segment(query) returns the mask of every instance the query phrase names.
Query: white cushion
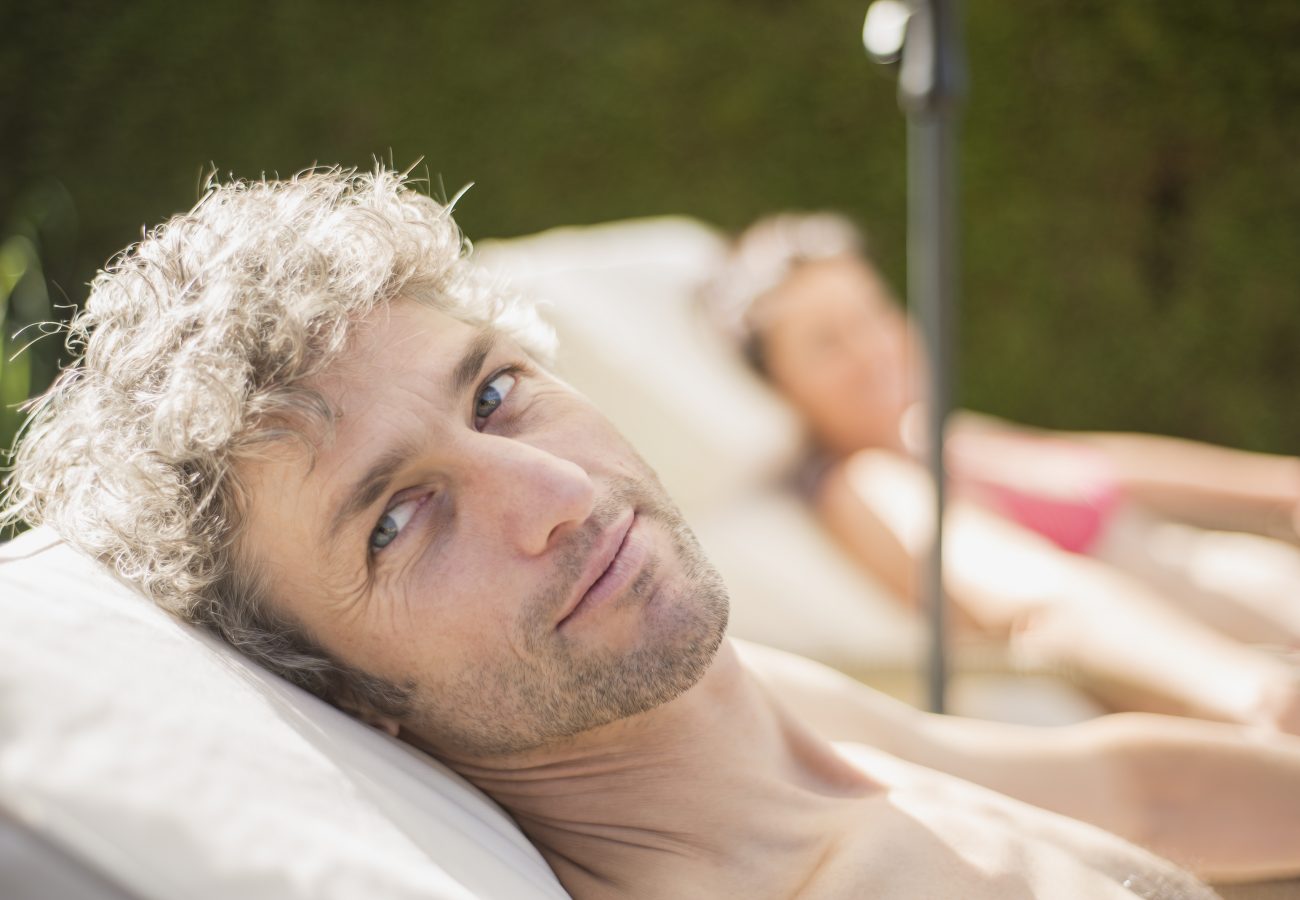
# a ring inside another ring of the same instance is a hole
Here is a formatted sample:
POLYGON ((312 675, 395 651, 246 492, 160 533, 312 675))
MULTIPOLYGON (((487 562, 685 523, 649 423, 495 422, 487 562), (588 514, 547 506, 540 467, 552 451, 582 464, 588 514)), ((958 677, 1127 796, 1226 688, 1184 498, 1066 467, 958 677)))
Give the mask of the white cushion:
POLYGON ((48 837, 112 879, 145 898, 493 898, 525 900, 568 896, 542 858, 507 816, 484 795, 436 762, 261 670, 218 641, 176 622, 43 528, 0 546, 0 809, 48 837))

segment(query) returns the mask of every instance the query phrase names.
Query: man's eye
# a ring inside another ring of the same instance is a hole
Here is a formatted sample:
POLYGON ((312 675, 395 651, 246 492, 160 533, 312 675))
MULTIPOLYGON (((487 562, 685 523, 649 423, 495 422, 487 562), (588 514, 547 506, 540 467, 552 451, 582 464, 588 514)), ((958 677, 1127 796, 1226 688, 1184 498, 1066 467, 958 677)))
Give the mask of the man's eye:
POLYGON ((476 399, 475 410, 476 422, 487 419, 501 406, 509 395, 517 380, 516 374, 507 370, 495 376, 482 388, 476 399))
POLYGON ((370 547, 373 553, 383 549, 396 539, 400 532, 409 522, 421 502, 417 499, 413 499, 399 504, 390 509, 381 516, 370 537, 370 547))

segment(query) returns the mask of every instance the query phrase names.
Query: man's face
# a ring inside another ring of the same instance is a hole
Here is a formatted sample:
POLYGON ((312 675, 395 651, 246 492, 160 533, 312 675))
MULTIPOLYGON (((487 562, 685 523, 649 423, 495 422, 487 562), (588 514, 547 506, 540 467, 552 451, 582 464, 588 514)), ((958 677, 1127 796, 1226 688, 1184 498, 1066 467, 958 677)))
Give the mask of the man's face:
POLYGON ((326 649, 352 666, 414 690, 415 711, 403 725, 447 756, 484 755, 529 749, 652 708, 690 687, 706 670, 726 626, 726 592, 652 473, 602 415, 573 390, 543 371, 509 338, 470 326, 420 304, 400 300, 359 325, 348 350, 315 384, 339 415, 332 437, 319 442, 314 462, 290 441, 265 458, 240 464, 252 500, 240 544, 242 557, 267 572, 276 605, 299 621, 326 649))

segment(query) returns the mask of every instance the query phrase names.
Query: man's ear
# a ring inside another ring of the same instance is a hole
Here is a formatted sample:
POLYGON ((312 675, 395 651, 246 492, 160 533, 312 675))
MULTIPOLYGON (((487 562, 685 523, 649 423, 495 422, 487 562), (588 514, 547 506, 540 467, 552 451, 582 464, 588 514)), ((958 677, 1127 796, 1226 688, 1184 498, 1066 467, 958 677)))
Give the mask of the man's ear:
POLYGON ((382 731, 394 737, 398 737, 401 726, 400 721, 393 717, 382 714, 372 708, 367 704, 349 700, 340 700, 337 705, 345 712, 365 723, 382 731))
POLYGON ((398 737, 401 727, 400 723, 397 719, 372 712, 372 713, 360 715, 362 721, 380 730, 385 732, 394 738, 398 737))

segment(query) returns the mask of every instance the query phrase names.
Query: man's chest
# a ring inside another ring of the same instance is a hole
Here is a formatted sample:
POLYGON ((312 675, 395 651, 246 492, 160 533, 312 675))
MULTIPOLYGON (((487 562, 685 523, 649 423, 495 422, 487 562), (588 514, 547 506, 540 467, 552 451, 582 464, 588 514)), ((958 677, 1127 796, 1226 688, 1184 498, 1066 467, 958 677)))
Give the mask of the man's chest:
POLYGON ((872 750, 852 757, 871 777, 890 786, 887 791, 859 802, 844 831, 800 896, 812 900, 869 896, 882 898, 953 897, 998 900, 1021 897, 1063 900, 1142 897, 1151 900, 1211 898, 1215 896, 1180 869, 1108 833, 939 774, 902 763, 872 750))

